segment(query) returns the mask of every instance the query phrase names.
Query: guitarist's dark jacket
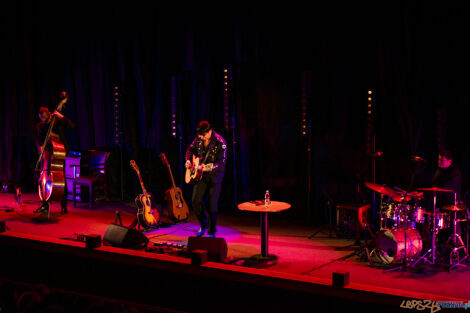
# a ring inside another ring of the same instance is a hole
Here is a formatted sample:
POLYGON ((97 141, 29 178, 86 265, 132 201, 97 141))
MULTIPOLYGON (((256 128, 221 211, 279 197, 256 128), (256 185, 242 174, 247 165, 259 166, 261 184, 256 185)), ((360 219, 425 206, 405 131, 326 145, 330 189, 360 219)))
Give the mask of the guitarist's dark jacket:
POLYGON ((214 167, 211 172, 205 172, 204 176, 208 175, 218 182, 222 181, 224 176, 227 154, 227 147, 225 139, 220 135, 213 130, 210 142, 206 149, 204 147, 203 140, 198 137, 196 137, 192 143, 188 148, 186 154, 186 160, 192 161, 192 156, 194 155, 200 158, 202 162, 206 164, 213 163, 214 167), (204 161, 207 155, 207 158, 205 162, 204 161))

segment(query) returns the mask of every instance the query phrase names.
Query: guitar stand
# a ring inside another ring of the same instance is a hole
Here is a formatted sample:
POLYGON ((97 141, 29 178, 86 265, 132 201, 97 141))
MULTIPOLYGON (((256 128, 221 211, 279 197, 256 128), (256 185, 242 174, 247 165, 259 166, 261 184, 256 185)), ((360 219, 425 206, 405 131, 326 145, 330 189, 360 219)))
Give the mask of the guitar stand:
MULTIPOLYGON (((160 226, 157 226, 153 228, 146 228, 140 223, 138 218, 136 217, 132 223, 128 226, 128 228, 133 229, 135 229, 140 232, 147 232, 155 229, 159 227, 160 226)), ((120 220, 120 215, 119 218, 120 220)), ((121 224, 122 226, 122 221, 121 224)))
POLYGON ((143 227, 139 221, 137 217, 136 217, 132 223, 128 226, 128 228, 133 229, 135 229, 140 232, 146 232, 152 230, 152 228, 147 228, 143 227))

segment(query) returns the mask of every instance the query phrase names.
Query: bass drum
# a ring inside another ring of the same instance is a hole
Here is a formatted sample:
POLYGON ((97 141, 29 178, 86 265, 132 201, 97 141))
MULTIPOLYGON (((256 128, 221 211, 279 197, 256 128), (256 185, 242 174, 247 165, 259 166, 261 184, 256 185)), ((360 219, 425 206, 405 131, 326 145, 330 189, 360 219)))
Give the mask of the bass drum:
POLYGON ((406 229, 406 244, 405 241, 405 228, 399 228, 397 229, 384 229, 379 232, 376 238, 376 247, 375 249, 377 257, 385 264, 400 263, 404 261, 405 255, 409 259, 419 256, 422 250, 422 240, 421 236, 417 230, 413 228, 406 229))

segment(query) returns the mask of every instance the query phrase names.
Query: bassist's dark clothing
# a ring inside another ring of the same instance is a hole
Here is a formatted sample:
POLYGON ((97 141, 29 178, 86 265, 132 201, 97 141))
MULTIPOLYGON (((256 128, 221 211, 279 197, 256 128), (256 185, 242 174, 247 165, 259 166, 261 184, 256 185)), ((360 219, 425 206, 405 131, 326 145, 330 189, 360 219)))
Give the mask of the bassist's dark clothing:
MULTIPOLYGON (((64 146, 67 153, 69 152, 69 148, 67 140, 65 134, 65 128, 75 128, 75 124, 71 120, 64 116, 63 118, 56 118, 55 124, 52 130, 52 133, 57 134, 60 140, 64 146)), ((37 135, 36 136, 36 144, 39 151, 41 146, 42 148, 43 143, 48 131, 50 124, 50 120, 45 123, 41 122, 37 123, 36 126, 37 135)))

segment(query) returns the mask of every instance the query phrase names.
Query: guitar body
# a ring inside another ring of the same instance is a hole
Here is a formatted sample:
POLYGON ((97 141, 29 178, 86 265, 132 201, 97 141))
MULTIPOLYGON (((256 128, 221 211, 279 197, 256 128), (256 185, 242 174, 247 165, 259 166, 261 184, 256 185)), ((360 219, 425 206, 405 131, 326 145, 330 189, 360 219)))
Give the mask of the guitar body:
POLYGON ((178 221, 185 220, 189 217, 189 210, 188 206, 183 198, 181 188, 177 187, 168 189, 165 193, 165 200, 167 201, 168 211, 171 218, 178 221))
POLYGON ((137 218, 140 224, 146 228, 153 228, 159 225, 160 219, 160 214, 158 209, 154 203, 152 199, 152 195, 148 192, 147 197, 145 194, 141 194, 136 197, 135 202, 138 209, 137 214, 137 218))
POLYGON ((136 197, 135 202, 137 206, 137 218, 138 224, 143 226, 145 228, 152 228, 157 227, 160 221, 160 214, 158 209, 156 205, 154 204, 151 193, 147 192, 141 176, 139 168, 134 160, 130 160, 130 164, 137 174, 140 182, 143 193, 136 197))
POLYGON ((179 221, 186 220, 189 216, 189 209, 183 197, 183 192, 182 194, 181 188, 177 187, 176 186, 170 165, 164 153, 160 153, 160 157, 163 163, 167 166, 172 185, 172 187, 165 192, 165 198, 167 202, 168 208, 168 213, 170 217, 174 220, 179 221))
POLYGON ((192 167, 186 169, 185 178, 185 182, 188 184, 195 184, 199 182, 202 179, 203 175, 203 170, 199 168, 200 162, 200 158, 197 157, 193 155, 192 167))

